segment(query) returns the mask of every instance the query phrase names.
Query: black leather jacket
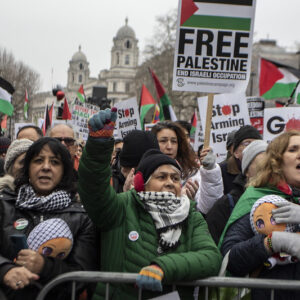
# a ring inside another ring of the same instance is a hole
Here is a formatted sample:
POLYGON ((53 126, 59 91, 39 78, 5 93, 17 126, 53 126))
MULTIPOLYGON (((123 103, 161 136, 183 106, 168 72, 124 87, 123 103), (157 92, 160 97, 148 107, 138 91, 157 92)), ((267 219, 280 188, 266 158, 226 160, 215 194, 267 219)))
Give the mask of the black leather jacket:
MULTIPOLYGON (((66 272, 82 270, 95 270, 99 268, 98 259, 99 252, 97 248, 96 232, 94 226, 89 218, 82 205, 73 201, 69 207, 59 210, 43 213, 39 211, 29 210, 22 210, 15 208, 16 194, 10 190, 4 189, 0 194, 0 274, 1 282, 3 282, 3 277, 7 271, 17 266, 13 263, 14 257, 14 247, 10 239, 10 235, 24 233, 27 237, 34 227, 41 222, 51 218, 61 218, 67 223, 73 235, 73 246, 71 252, 65 260, 44 256, 45 263, 40 275, 39 283, 43 285, 48 282, 56 276, 66 272), (22 219, 28 220, 28 225, 23 229, 17 231, 15 221, 22 219)), ((7 295, 9 299, 19 299, 20 297, 24 299, 34 299, 36 295, 37 291, 32 291, 31 287, 25 288, 16 292, 2 284, 1 287, 7 295)), ((55 295, 55 299, 66 299, 67 288, 64 285, 55 295)), ((82 290, 82 286, 78 288, 82 290)))

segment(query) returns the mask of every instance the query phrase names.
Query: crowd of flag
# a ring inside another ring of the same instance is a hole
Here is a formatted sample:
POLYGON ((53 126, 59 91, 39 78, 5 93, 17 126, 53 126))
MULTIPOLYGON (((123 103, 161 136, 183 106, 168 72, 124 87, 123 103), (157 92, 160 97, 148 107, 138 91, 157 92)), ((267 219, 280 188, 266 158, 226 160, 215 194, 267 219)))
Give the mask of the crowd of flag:
MULTIPOLYGON (((288 104, 295 103, 300 105, 300 70, 264 58, 260 58, 260 64, 259 87, 259 96, 267 100, 277 99, 276 104, 277 107, 287 104, 279 100, 282 98, 288 98, 288 104)), ((154 111, 151 123, 154 124, 160 121, 169 120, 176 121, 177 119, 170 100, 161 82, 153 70, 149 68, 150 74, 153 80, 157 96, 156 100, 143 83, 140 96, 139 109, 142 129, 143 129, 146 116, 150 110, 154 111)), ((3 115, 1 122, 1 127, 2 133, 7 127, 7 117, 12 117, 14 109, 12 102, 12 96, 14 92, 14 87, 5 78, 0 77, 0 111, 3 115)), ((50 107, 46 106, 44 116, 44 120, 42 130, 45 134, 47 130, 51 125, 54 106, 54 102, 50 107)), ((66 97, 64 97, 62 120, 71 120, 72 116, 68 104, 66 97)), ((24 102, 24 119, 28 121, 28 111, 30 103, 27 91, 25 89, 24 102)), ((191 132, 191 136, 194 136, 197 123, 197 114, 196 109, 190 121, 192 126, 191 132)), ((83 86, 81 85, 77 93, 77 97, 80 102, 85 103, 86 99, 83 86)))

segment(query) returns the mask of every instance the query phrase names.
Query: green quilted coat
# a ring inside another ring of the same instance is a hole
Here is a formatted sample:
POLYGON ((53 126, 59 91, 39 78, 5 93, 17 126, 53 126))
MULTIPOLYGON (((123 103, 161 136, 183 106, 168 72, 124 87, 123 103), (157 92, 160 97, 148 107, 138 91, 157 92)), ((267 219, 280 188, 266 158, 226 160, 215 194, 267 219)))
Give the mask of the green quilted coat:
MULTIPOLYGON (((111 171, 109 163, 114 141, 101 142, 89 139, 83 152, 79 168, 79 191, 81 199, 91 219, 101 231, 101 271, 138 273, 143 267, 155 262, 164 270, 163 293, 171 292, 170 284, 177 281, 190 281, 218 274, 222 258, 208 231, 207 225, 201 214, 195 210, 192 204, 187 221, 184 226, 180 239, 180 246, 161 255, 157 254, 158 242, 158 237, 152 217, 144 209, 143 204, 134 189, 124 193, 116 194, 110 184, 111 171)), ((137 299, 138 289, 133 285, 119 284, 110 286, 110 299, 137 299)), ((193 287, 188 287, 177 288, 181 299, 193 299, 193 287)), ((103 284, 98 283, 93 299, 103 299, 105 289, 103 284)), ((160 293, 143 291, 143 299, 148 299, 160 295, 160 293)))

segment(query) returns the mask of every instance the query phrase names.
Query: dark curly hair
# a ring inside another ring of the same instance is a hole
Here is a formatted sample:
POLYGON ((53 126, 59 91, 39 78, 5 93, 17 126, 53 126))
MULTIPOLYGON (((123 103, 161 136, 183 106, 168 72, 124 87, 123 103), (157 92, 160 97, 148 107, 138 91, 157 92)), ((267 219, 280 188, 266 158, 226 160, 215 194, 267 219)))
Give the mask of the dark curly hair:
POLYGON ((37 156, 41 152, 43 148, 47 145, 50 149, 61 161, 63 165, 63 175, 61 180, 55 188, 61 190, 71 193, 72 198, 75 194, 74 177, 73 165, 70 154, 67 148, 63 145, 57 140, 53 138, 47 137, 43 137, 33 143, 29 148, 26 154, 24 161, 24 166, 22 170, 21 175, 16 181, 16 185, 17 191, 24 184, 30 184, 29 172, 30 164, 33 158, 37 156))
POLYGON ((183 179, 186 179, 191 176, 195 174, 198 169, 198 166, 196 162, 196 155, 189 144, 185 135, 183 128, 177 123, 170 121, 164 121, 158 123, 152 127, 151 131, 157 136, 158 132, 164 129, 169 129, 175 132, 177 137, 178 145, 178 149, 176 159, 182 167, 182 171, 183 179))

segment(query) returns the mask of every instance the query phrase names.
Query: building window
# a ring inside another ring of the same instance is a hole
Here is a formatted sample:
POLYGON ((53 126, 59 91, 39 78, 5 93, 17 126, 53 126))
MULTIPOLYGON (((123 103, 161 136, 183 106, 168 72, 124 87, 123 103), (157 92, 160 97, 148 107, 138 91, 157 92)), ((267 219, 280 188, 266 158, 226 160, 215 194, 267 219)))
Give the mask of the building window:
POLYGON ((81 62, 79 65, 79 69, 82 70, 84 69, 83 64, 81 62))
POLYGON ((128 49, 132 48, 131 47, 131 43, 128 39, 125 43, 125 47, 128 49))
POLYGON ((125 65, 129 65, 130 63, 130 57, 131 56, 127 55, 125 57, 125 65))
POLYGON ((116 53, 116 64, 119 65, 120 63, 120 54, 118 53, 116 53))
POLYGON ((82 81, 82 74, 80 74, 78 78, 78 82, 81 83, 82 81))
POLYGON ((74 84, 75 78, 74 73, 72 73, 72 81, 74 84))
POLYGON ((125 86, 125 91, 128 93, 130 90, 130 83, 126 83, 125 86))
POLYGON ((117 90, 117 83, 115 82, 113 82, 113 92, 116 92, 117 90))

